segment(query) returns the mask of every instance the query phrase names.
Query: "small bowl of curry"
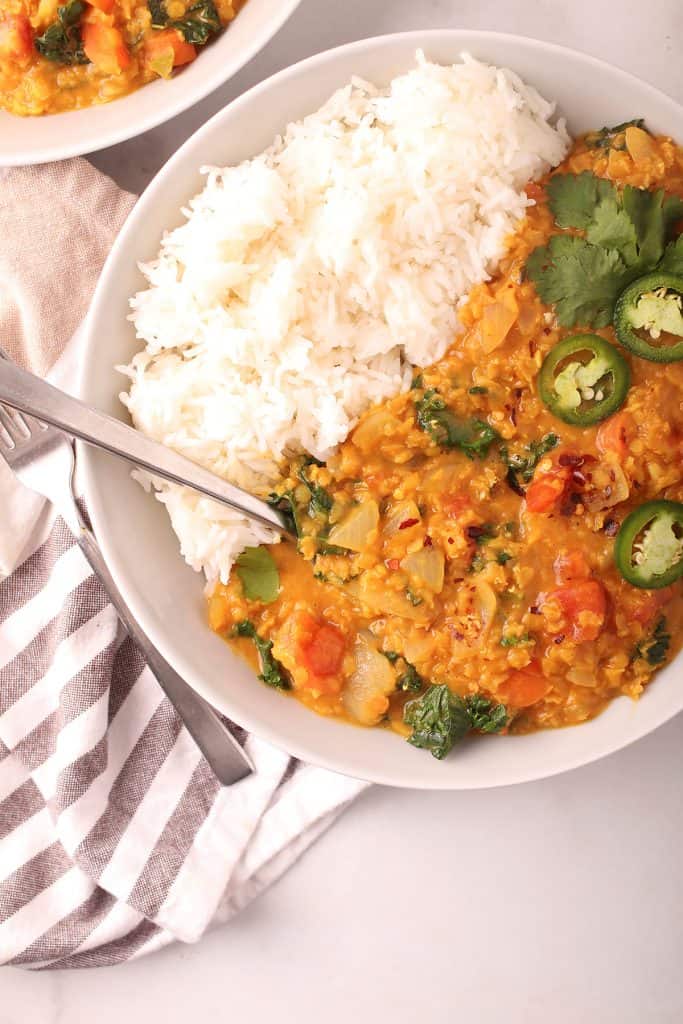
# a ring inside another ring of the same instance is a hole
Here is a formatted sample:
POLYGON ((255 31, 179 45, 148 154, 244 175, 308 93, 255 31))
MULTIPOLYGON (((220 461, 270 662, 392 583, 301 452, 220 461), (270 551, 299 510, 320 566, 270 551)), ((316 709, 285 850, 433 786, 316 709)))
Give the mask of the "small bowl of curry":
POLYGON ((140 134, 189 107, 231 77, 270 39, 297 5, 299 0, 63 0, 7 0, 0 13, 0 164, 11 165, 37 163, 94 151, 140 134))

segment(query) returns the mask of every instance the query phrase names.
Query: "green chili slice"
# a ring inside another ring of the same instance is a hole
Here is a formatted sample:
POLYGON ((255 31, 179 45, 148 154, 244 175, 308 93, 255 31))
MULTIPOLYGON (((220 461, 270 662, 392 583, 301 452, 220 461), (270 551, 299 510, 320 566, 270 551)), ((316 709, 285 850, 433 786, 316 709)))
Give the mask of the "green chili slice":
POLYGON ((615 308, 614 323, 618 339, 622 345, 640 357, 651 361, 668 363, 683 360, 683 276, 661 272, 654 272, 636 280, 620 295, 615 308))
POLYGON ((634 586, 646 589, 658 589, 673 583, 683 575, 683 503, 665 500, 655 500, 643 504, 628 515, 622 524, 616 539, 614 552, 616 565, 624 579, 634 586))
POLYGON ((630 371, 627 362, 616 348, 600 336, 592 334, 577 334, 564 339, 549 352, 541 366, 538 383, 540 397, 555 416, 567 423, 580 426, 588 426, 599 422, 613 414, 624 402, 630 383, 630 371))

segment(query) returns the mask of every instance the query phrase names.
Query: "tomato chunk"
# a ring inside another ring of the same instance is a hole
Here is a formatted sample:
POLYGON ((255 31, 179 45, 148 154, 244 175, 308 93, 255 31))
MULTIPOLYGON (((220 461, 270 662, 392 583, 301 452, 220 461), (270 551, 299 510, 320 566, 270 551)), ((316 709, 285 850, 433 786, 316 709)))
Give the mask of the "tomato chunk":
POLYGON ((0 56, 20 62, 24 62, 31 58, 33 51, 33 32, 28 18, 22 14, 9 16, 0 21, 0 56))
POLYGON ((573 639, 578 643, 595 640, 598 636, 604 624, 607 605, 605 587, 596 579, 585 579, 568 583, 547 594, 543 603, 554 602, 559 606, 567 623, 572 629, 573 639))
POLYGON ((87 21, 82 28, 83 47, 86 55, 95 66, 107 74, 118 74, 129 66, 131 58, 120 31, 104 22, 96 21, 87 21))
POLYGON ((556 465, 548 471, 535 475, 526 492, 526 505, 529 512, 536 513, 548 513, 557 507, 564 497, 571 479, 572 467, 556 465))
POLYGON ((164 65, 168 65, 168 69, 185 65, 193 61, 197 55, 196 47, 192 44, 186 42, 180 33, 172 28, 155 32, 146 39, 144 46, 145 62, 155 71, 164 77, 164 65))
POLYGON ((561 551, 555 560, 554 565, 555 578, 558 584, 565 584, 575 580, 588 579, 591 575, 591 570, 587 560, 583 552, 577 549, 572 551, 561 551))
POLYGON ((604 421, 597 432, 596 445, 602 454, 613 453, 622 461, 628 453, 628 440, 631 427, 631 420, 628 413, 621 411, 604 421))
POLYGON ((337 627, 327 623, 321 623, 314 631, 308 643, 302 646, 302 659, 305 665, 317 676, 335 675, 341 667, 346 647, 345 639, 337 627))
POLYGON ((85 0, 89 5, 101 11, 106 14, 110 14, 114 10, 115 0, 85 0))
POLYGON ((657 590, 646 592, 641 592, 637 594, 637 603, 629 610, 629 614, 632 619, 644 625, 651 623, 655 618, 659 611, 669 600, 673 596, 677 589, 676 584, 672 584, 667 587, 657 590))
POLYGON ((532 663, 529 667, 513 672, 499 689, 498 694, 507 704, 518 708, 527 707, 543 699, 549 688, 549 683, 537 666, 532 663))

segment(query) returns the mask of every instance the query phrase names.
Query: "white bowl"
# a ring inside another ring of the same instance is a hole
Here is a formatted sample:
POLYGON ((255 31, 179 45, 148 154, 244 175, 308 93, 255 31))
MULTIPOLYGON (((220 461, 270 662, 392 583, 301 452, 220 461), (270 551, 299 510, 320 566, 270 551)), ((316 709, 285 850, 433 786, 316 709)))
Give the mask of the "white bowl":
POLYGON ((168 81, 159 79, 128 95, 110 103, 75 111, 37 117, 18 117, 0 110, 0 166, 26 165, 62 159, 102 149, 136 136, 172 118, 202 99, 229 79, 266 45, 298 5, 301 0, 248 0, 244 8, 224 32, 178 75, 168 81))
MULTIPOLYGON (((496 786, 540 778, 593 761, 648 733, 683 708, 683 655, 663 671, 639 703, 619 698, 598 718, 577 728, 548 731, 520 737, 472 739, 441 763, 389 732, 358 728, 316 716, 304 706, 258 683, 252 671, 207 627, 201 579, 184 564, 163 508, 132 482, 126 464, 82 446, 79 452, 91 517, 107 561, 131 608, 154 642, 194 688, 236 722, 296 756, 343 773, 396 786, 461 789, 496 786)), ((521 37, 454 30, 409 33, 362 41, 315 56, 278 74, 248 92, 210 120, 171 159, 145 191, 112 250, 96 292, 87 327, 87 351, 82 381, 85 400, 118 417, 125 413, 116 396, 124 382, 113 370, 114 363, 126 363, 138 346, 126 318, 128 300, 144 283, 135 263, 155 257, 163 230, 181 223, 180 207, 201 188, 200 164, 230 164, 259 152, 289 121, 312 111, 354 74, 381 84, 411 67, 417 47, 437 62, 454 62, 464 49, 483 60, 512 68, 547 97, 556 100, 573 133, 642 116, 652 129, 683 140, 683 109, 666 96, 624 72, 579 53, 521 37)))

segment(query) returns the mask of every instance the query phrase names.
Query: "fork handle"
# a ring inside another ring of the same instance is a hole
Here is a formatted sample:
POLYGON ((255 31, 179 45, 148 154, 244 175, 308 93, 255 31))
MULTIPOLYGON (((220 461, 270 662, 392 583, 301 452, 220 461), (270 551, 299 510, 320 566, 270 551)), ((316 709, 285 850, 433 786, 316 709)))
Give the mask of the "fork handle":
POLYGON ((83 521, 77 539, 79 546, 103 584, 124 626, 137 645, 164 692, 176 710, 219 781, 227 787, 252 774, 254 766, 246 753, 224 724, 216 710, 198 694, 188 684, 162 656, 132 615, 110 573, 94 536, 83 521))
POLYGON ((128 425, 91 407, 9 361, 1 360, 0 365, 0 401, 22 412, 30 415, 90 444, 94 445, 145 469, 155 476, 193 488, 284 536, 293 537, 283 516, 264 501, 217 476, 196 463, 146 436, 128 425))

